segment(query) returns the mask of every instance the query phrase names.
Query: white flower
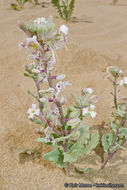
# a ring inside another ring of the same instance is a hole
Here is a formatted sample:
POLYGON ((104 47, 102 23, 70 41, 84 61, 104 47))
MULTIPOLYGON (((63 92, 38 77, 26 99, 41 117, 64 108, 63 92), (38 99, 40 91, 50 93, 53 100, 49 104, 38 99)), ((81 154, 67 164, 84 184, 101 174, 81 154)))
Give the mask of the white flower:
POLYGON ((56 85, 56 91, 54 95, 57 97, 62 89, 63 88, 64 88, 69 85, 71 85, 69 82, 65 81, 66 82, 59 81, 56 85))
POLYGON ((83 89, 83 92, 86 93, 92 94, 93 93, 93 89, 89 88, 87 88, 83 89))
POLYGON ((127 85, 127 77, 124 77, 122 81, 121 79, 119 82, 119 85, 121 86, 124 85, 122 84, 127 85))
POLYGON ((38 41, 37 40, 37 36, 34 35, 34 36, 30 38, 26 38, 26 44, 27 46, 32 45, 36 45, 41 51, 42 49, 42 48, 38 41))
POLYGON ((32 108, 29 108, 27 112, 28 116, 29 119, 33 119, 34 117, 34 115, 39 115, 40 113, 40 109, 36 109, 36 104, 32 104, 32 108))
POLYGON ((35 24, 40 24, 45 23, 45 25, 47 21, 46 18, 42 17, 40 18, 38 18, 35 20, 34 21, 35 24))
POLYGON ((83 116, 84 116, 89 113, 90 113, 91 117, 94 118, 95 118, 97 113, 94 111, 93 111, 95 108, 96 107, 92 104, 90 104, 90 106, 86 108, 83 108, 82 111, 83 116))
POLYGON ((58 80, 63 80, 64 79, 66 75, 64 74, 60 74, 62 75, 59 75, 55 78, 58 80))
POLYGON ((65 34, 67 34, 69 29, 68 28, 67 26, 63 25, 62 24, 59 28, 59 32, 61 32, 65 34))

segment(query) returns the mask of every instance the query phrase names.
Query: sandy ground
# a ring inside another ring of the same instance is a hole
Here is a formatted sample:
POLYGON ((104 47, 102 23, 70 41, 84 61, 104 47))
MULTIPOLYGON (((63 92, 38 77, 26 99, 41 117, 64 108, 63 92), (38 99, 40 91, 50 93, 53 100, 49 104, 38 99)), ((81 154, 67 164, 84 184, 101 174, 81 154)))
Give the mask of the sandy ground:
MULTIPOLYGON (((76 165, 83 167, 93 167, 93 171, 87 174, 80 174, 75 172, 73 165, 71 169, 72 176, 70 178, 60 169, 48 162, 43 160, 41 156, 44 153, 50 151, 49 147, 38 144, 35 140, 38 136, 35 132, 37 126, 28 121, 26 114, 27 109, 33 102, 33 98, 27 94, 27 89, 36 92, 33 82, 23 76, 24 71, 24 67, 27 62, 26 57, 27 55, 25 51, 19 51, 17 45, 25 39, 25 34, 17 28, 17 20, 29 21, 38 17, 46 17, 52 15, 56 24, 59 25, 64 22, 58 17, 56 11, 50 4, 46 4, 45 8, 38 6, 35 8, 30 5, 26 5, 25 9, 19 12, 10 9, 9 5, 14 0, 0 0, 0 78, 1 76, 0 85, 0 190, 64 190, 64 182, 83 183, 124 183, 126 187, 121 189, 127 189, 127 153, 120 151, 115 155, 105 169, 101 172, 100 167, 104 157, 102 150, 97 150, 87 157, 77 162, 76 165), (27 148, 35 151, 29 155, 19 155, 19 150, 27 148)), ((72 102, 71 91, 79 92, 83 88, 87 86, 92 87, 99 98, 96 108, 98 115, 91 123, 92 127, 97 128, 100 132, 104 131, 103 123, 109 119, 111 111, 112 99, 110 92, 112 88, 110 82, 104 79, 104 71, 108 65, 117 65, 127 73, 127 24, 126 20, 127 16, 127 0, 119 0, 118 6, 110 6, 111 0, 76 0, 74 15, 76 18, 76 22, 67 24, 70 30, 67 50, 63 49, 58 52, 57 64, 56 69, 57 73, 65 73, 68 81, 72 83, 72 86, 66 90, 68 97, 68 104, 72 102)))

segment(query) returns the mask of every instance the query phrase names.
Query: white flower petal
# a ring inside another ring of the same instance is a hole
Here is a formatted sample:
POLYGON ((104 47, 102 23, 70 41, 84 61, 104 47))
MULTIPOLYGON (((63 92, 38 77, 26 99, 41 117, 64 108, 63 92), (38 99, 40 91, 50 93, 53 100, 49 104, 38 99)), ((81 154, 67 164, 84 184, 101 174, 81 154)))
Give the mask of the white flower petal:
POLYGON ((93 112, 90 112, 92 118, 95 118, 97 114, 95 111, 91 111, 93 112))
POLYGON ((35 112, 36 115, 39 115, 40 113, 40 109, 36 109, 35 112))
POLYGON ((33 119, 34 117, 34 113, 31 112, 28 116, 29 119, 33 119))
POLYGON ((119 83, 120 86, 124 85, 123 84, 123 80, 120 80, 119 83))
POLYGON ((60 74, 62 75, 59 75, 55 78, 58 80, 63 80, 64 79, 66 75, 64 74, 60 74))
POLYGON ((90 109, 94 110, 95 109, 95 105, 91 104, 90 105, 90 109))
POLYGON ((36 104, 32 104, 32 109, 35 110, 36 108, 36 104))
POLYGON ((82 114, 83 116, 87 114, 88 112, 89 114, 88 108, 83 108, 82 110, 82 114))
POLYGON ((59 29, 59 32, 61 32, 65 34, 67 34, 69 29, 68 28, 67 26, 63 25, 61 25, 59 29))
POLYGON ((30 114, 31 113, 33 109, 29 108, 27 112, 25 113, 30 114))

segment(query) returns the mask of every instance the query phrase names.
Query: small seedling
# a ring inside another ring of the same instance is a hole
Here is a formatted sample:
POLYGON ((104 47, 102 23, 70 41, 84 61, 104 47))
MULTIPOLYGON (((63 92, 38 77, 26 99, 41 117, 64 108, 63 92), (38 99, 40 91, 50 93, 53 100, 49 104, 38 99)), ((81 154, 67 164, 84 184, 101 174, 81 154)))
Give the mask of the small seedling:
POLYGON ((63 1, 59 0, 51 0, 52 5, 56 8, 58 13, 59 13, 60 17, 67 22, 71 21, 71 17, 74 9, 74 6, 75 0, 61 0, 63 1))
POLYGON ((115 4, 119 1, 117 0, 113 0, 112 5, 117 5, 115 4))
POLYGON ((32 3, 34 5, 40 4, 38 2, 38 0, 16 0, 16 3, 12 3, 11 6, 12 9, 20 11, 18 10, 20 10, 24 8, 25 3, 30 2, 28 3, 32 3))

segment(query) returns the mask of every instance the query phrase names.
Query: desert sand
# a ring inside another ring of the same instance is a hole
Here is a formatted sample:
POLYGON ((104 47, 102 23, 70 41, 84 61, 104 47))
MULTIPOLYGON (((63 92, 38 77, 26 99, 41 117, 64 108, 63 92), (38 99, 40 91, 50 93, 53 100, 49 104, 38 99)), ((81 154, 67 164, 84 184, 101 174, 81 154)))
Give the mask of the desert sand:
MULTIPOLYGON (((101 149, 95 151, 90 155, 78 161, 75 165, 82 167, 92 167, 93 169, 90 173, 82 174, 75 172, 73 164, 71 170, 71 177, 69 178, 64 171, 58 168, 51 163, 43 160, 42 155, 52 149, 50 147, 34 142, 38 136, 34 131, 39 127, 29 121, 26 114, 27 110, 35 100, 27 93, 28 89, 35 93, 37 92, 33 82, 29 79, 23 76, 25 66, 27 62, 27 53, 25 50, 19 51, 18 45, 26 37, 24 33, 19 30, 17 26, 17 20, 23 20, 26 22, 41 17, 46 17, 52 15, 57 26, 64 23, 58 16, 56 11, 47 0, 39 2, 46 2, 45 7, 38 6, 34 7, 28 3, 22 11, 15 11, 10 8, 10 3, 15 2, 12 0, 0 0, 0 78, 1 76, 0 85, 0 190, 59 190, 70 189, 64 187, 64 182, 97 184, 98 183, 122 183, 126 186, 120 190, 127 189, 127 151, 118 151, 108 164, 104 170, 100 170, 103 160, 105 155, 101 149), (24 154, 19 154, 21 150, 29 148, 32 152, 28 155, 24 154)), ((67 94, 69 105, 73 102, 71 94, 72 91, 79 93, 81 89, 88 86, 94 89, 94 93, 99 96, 99 100, 96 104, 97 117, 90 123, 91 127, 98 130, 102 134, 106 129, 106 122, 110 119, 110 115, 112 111, 111 107, 113 103, 111 94, 112 86, 110 82, 104 79, 106 67, 112 65, 118 65, 127 75, 127 24, 126 20, 127 16, 127 0, 120 0, 116 6, 110 6, 111 0, 76 0, 75 9, 73 14, 75 22, 68 23, 69 31, 67 47, 57 52, 57 58, 56 73, 66 73, 67 79, 73 85, 62 92, 67 94)))

